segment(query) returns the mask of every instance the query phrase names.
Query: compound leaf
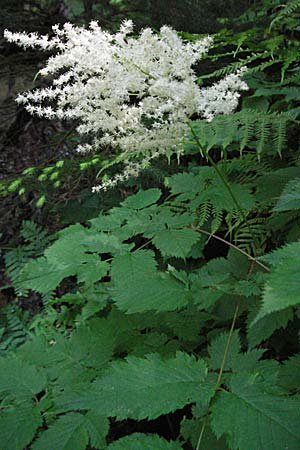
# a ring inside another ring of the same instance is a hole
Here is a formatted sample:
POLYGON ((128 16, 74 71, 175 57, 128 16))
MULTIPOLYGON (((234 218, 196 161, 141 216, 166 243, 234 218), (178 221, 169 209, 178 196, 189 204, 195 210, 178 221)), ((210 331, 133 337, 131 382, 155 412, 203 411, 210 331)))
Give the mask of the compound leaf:
POLYGON ((30 443, 34 436, 36 431, 42 424, 42 417, 38 407, 30 403, 23 403, 15 406, 6 408, 0 415, 0 448, 4 450, 22 450, 30 443))
POLYGON ((193 230, 188 228, 182 229, 167 229, 160 231, 156 233, 153 239, 154 244, 161 252, 163 256, 172 256, 180 258, 184 258, 187 257, 193 246, 193 245, 197 243, 199 239, 199 236, 197 232, 193 230))
POLYGON ((289 398, 267 394, 263 391, 259 385, 255 383, 253 378, 245 378, 245 374, 237 374, 232 376, 230 387, 230 392, 223 391, 218 393, 212 410, 212 427, 215 433, 218 438, 224 434, 227 436, 227 440, 229 447, 233 450, 276 450, 281 449, 298 450, 300 445, 300 431, 299 427, 300 415, 300 401, 289 398))
POLYGON ((116 257, 112 263, 111 275, 113 283, 112 296, 117 305, 120 309, 129 313, 143 312, 151 310, 164 311, 172 311, 180 308, 188 303, 188 292, 186 286, 167 273, 157 272, 154 254, 150 251, 144 251, 141 250, 116 257))
POLYGON ((94 382, 90 389, 85 392, 76 391, 62 396, 57 401, 56 406, 60 412, 73 409, 90 409, 94 411, 100 410, 101 414, 116 417, 121 420, 126 418, 143 419, 147 418, 152 419, 176 410, 194 401, 208 402, 214 392, 215 385, 205 381, 207 370, 205 362, 183 353, 177 353, 176 358, 164 359, 156 354, 149 355, 145 358, 128 357, 126 362, 114 362, 105 375, 94 382))

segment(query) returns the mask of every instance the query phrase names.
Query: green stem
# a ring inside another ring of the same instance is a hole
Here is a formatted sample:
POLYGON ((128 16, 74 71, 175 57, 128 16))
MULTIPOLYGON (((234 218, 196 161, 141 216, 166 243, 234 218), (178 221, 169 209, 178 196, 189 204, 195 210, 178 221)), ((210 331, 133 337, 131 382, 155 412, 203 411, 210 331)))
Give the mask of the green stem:
POLYGON ((270 272, 270 271, 269 267, 268 267, 246 252, 230 242, 214 234, 202 229, 198 227, 192 226, 191 228, 198 232, 206 235, 220 241, 234 249, 245 256, 256 264, 263 268, 266 272, 270 272))
MULTIPOLYGON (((220 386, 222 378, 223 373, 227 359, 228 354, 231 341, 239 311, 241 299, 237 303, 235 310, 233 319, 232 321, 230 330, 227 341, 220 369, 218 376, 216 387, 216 392, 220 386)), ((201 430, 196 448, 196 450, 199 450, 204 433, 207 424, 207 420, 208 416, 206 416, 201 430)), ((209 407, 210 407, 212 402, 211 400, 209 407)))
MULTIPOLYGON (((212 158, 207 151, 201 144, 197 135, 192 127, 191 123, 188 123, 190 129, 193 135, 199 149, 204 155, 210 163, 218 175, 231 197, 247 226, 252 237, 256 248, 259 248, 256 238, 244 212, 231 188, 229 183, 224 175, 212 158)), ((254 253, 256 257, 256 249, 254 249, 254 253)))
MULTIPOLYGON (((255 258, 251 257, 252 263, 250 271, 248 275, 249 277, 254 267, 254 263, 258 263, 256 259, 256 248, 258 248, 256 238, 244 212, 232 190, 230 185, 228 181, 222 172, 214 161, 209 154, 209 153, 201 144, 197 135, 192 126, 189 122, 189 127, 201 153, 203 153, 214 169, 218 175, 232 199, 237 208, 246 224, 252 237, 255 246, 254 251, 255 258)), ((216 392, 220 386, 222 381, 222 377, 227 359, 232 337, 235 327, 239 311, 241 299, 239 299, 236 306, 230 329, 220 369, 217 380, 216 392)), ((200 446, 203 438, 205 429, 207 424, 208 414, 204 420, 203 425, 201 430, 196 448, 196 450, 200 450, 200 446)), ((230 243, 231 248, 232 247, 249 257, 249 255, 241 250, 237 247, 230 243)), ((204 232, 207 234, 216 238, 216 239, 224 241, 223 239, 211 234, 212 233, 204 232)), ((214 397, 210 400, 209 409, 213 401, 214 397)), ((265 270, 270 271, 265 265, 264 268, 265 270)), ((202 232, 205 230, 201 230, 202 232)))

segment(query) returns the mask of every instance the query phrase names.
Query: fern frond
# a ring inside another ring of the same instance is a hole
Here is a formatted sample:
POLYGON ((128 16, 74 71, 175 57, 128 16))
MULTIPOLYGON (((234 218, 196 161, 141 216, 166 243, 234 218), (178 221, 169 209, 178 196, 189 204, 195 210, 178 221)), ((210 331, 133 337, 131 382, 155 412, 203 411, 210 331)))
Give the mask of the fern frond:
POLYGON ((281 5, 282 7, 279 11, 275 16, 275 17, 272 21, 269 28, 271 30, 273 27, 275 23, 282 21, 285 17, 289 16, 295 12, 299 9, 300 11, 300 1, 298 0, 291 0, 286 4, 281 5))
POLYGON ((193 122, 193 128, 202 147, 205 147, 207 151, 214 147, 218 147, 224 150, 231 144, 235 144, 239 146, 241 154, 247 146, 254 143, 259 158, 261 157, 264 150, 274 147, 274 141, 277 153, 280 154, 284 148, 286 140, 286 131, 288 123, 294 119, 293 114, 288 112, 280 113, 262 113, 255 110, 246 109, 242 111, 228 116, 227 115, 216 117, 213 121, 208 123, 204 120, 201 120, 193 122))
POLYGON ((208 222, 209 218, 210 219, 212 212, 212 206, 210 202, 208 201, 201 204, 197 212, 197 222, 198 226, 201 226, 208 222))
POLYGON ((255 131, 255 121, 253 115, 247 114, 245 114, 242 127, 241 128, 240 150, 241 153, 250 142, 253 135, 255 131))
POLYGON ((0 316, 0 326, 2 329, 0 347, 0 355, 4 354, 8 351, 16 348, 24 343, 28 337, 28 333, 26 327, 26 314, 22 313, 16 306, 12 305, 8 305, 1 309, 0 316))
POLYGON ((275 145, 277 155, 278 154, 281 156, 282 151, 284 148, 286 144, 287 138, 287 121, 286 117, 282 116, 280 116, 273 122, 272 126, 273 138, 275 145))
POLYGON ((264 116, 261 121, 261 122, 256 125, 258 125, 257 134, 258 138, 258 142, 256 147, 258 158, 260 159, 262 152, 270 138, 271 132, 272 121, 271 120, 268 116, 264 116))
POLYGON ((6 273, 9 278, 10 278, 17 295, 20 296, 28 296, 28 289, 21 287, 18 283, 19 278, 22 271, 26 264, 30 261, 32 257, 36 257, 40 256, 50 241, 49 236, 47 236, 47 231, 42 229, 43 228, 31 221, 23 221, 21 231, 21 236, 25 242, 12 250, 7 252, 4 256, 6 273))
POLYGON ((253 252, 253 235, 255 236, 256 242, 260 243, 260 249, 263 249, 265 243, 267 239, 267 235, 265 227, 265 220, 261 218, 256 217, 248 220, 246 224, 244 221, 236 221, 234 225, 230 228, 230 232, 235 245, 249 253, 253 252), (252 229, 250 234, 249 226, 252 229))
POLYGON ((217 208, 213 205, 212 204, 211 216, 212 214, 211 231, 212 234, 216 233, 220 226, 222 222, 223 218, 223 211, 217 208))

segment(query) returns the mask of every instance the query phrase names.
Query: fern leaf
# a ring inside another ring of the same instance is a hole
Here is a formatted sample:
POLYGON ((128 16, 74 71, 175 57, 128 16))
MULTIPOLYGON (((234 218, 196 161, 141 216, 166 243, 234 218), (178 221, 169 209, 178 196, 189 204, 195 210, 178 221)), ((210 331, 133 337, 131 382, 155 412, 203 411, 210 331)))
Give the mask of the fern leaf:
POLYGON ((38 406, 36 406, 32 403, 23 403, 7 407, 0 412, 0 448, 4 450, 22 450, 30 444, 37 430, 42 424, 42 417, 38 406))
POLYGON ((261 122, 257 124, 258 126, 258 142, 256 147, 257 153, 259 159, 270 137, 271 133, 271 126, 272 124, 269 117, 267 115, 263 116, 261 122))
POLYGON ((25 326, 26 322, 26 315, 19 309, 13 305, 9 305, 1 309, 0 316, 0 325, 2 328, 1 340, 0 345, 0 355, 5 355, 8 350, 14 349, 25 342, 28 336, 28 333, 25 326))
POLYGON ((136 449, 149 450, 181 450, 182 448, 179 443, 175 442, 169 442, 155 434, 149 435, 144 434, 140 433, 133 433, 133 434, 122 438, 114 442, 106 448, 109 450, 132 450, 136 449))
POLYGON ((260 385, 256 384, 253 378, 245 378, 245 374, 237 374, 232 376, 230 384, 230 392, 223 391, 217 395, 212 410, 212 427, 217 437, 226 435, 229 447, 233 450, 275 450, 287 448, 290 450, 298 450, 300 443, 300 432, 299 428, 300 414, 300 401, 264 393, 260 385))
POLYGON ((276 152, 281 156, 282 151, 284 148, 286 144, 287 138, 286 132, 287 128, 287 118, 283 116, 279 116, 273 123, 272 128, 273 135, 273 139, 275 144, 276 152))
POLYGON ((91 409, 105 415, 114 416, 121 420, 127 418, 142 419, 147 418, 152 419, 176 410, 196 400, 206 404, 214 393, 215 385, 205 381, 207 369, 203 361, 183 353, 177 353, 175 358, 163 359, 156 354, 150 355, 145 358, 128 357, 126 362, 114 362, 103 377, 95 381, 89 390, 85 392, 75 390, 69 394, 62 395, 56 402, 56 410, 63 411, 73 409, 91 409))
POLYGON ((217 232, 222 222, 223 216, 223 212, 222 210, 218 210, 214 205, 212 208, 212 216, 211 229, 211 233, 214 234, 217 232))
POLYGON ((153 252, 141 250, 116 257, 112 263, 111 275, 113 284, 112 291, 112 296, 118 307, 122 310, 128 313, 141 312, 152 310, 163 311, 170 311, 178 309, 182 307, 188 303, 188 291, 185 285, 167 273, 157 272, 156 265, 153 252))
POLYGON ((208 221, 211 216, 212 205, 211 204, 208 200, 207 202, 202 203, 199 208, 197 220, 199 226, 205 225, 204 224, 208 221))

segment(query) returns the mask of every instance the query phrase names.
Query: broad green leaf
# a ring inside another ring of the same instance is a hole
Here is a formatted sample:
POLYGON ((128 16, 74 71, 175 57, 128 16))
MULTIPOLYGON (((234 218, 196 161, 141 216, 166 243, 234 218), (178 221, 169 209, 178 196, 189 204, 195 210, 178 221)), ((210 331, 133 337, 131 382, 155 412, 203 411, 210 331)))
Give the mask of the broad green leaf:
POLYGON ((260 320, 270 313, 283 310, 291 306, 294 306, 300 304, 300 257, 292 259, 290 258, 285 258, 271 273, 266 283, 263 296, 262 306, 258 314, 252 323, 251 327, 255 325, 260 320))
POLYGON ((233 450, 277 450, 281 449, 298 450, 300 446, 300 401, 279 396, 274 396, 264 392, 258 384, 255 384, 255 378, 246 378, 244 374, 239 374, 232 376, 229 392, 223 391, 218 393, 214 404, 212 408, 212 427, 215 433, 218 438, 225 434, 227 438, 228 446, 233 450))
POLYGON ((285 361, 279 366, 279 373, 278 384, 285 389, 290 390, 297 390, 299 393, 300 387, 300 356, 296 355, 285 361))
MULTIPOLYGON (((214 168, 206 166, 198 167, 198 173, 194 174, 190 172, 186 172, 174 175, 167 180, 173 194, 189 194, 189 200, 197 201, 199 206, 204 203, 207 202, 214 206, 214 211, 222 211, 231 212, 236 211, 236 206, 232 200, 231 196, 225 188, 224 190, 224 185, 220 178, 216 176, 214 168)), ((254 198, 250 191, 249 187, 235 183, 231 183, 231 189, 241 208, 247 210, 251 210, 255 204, 254 198)), ((223 169, 220 163, 220 170, 224 170, 223 169)))
POLYGON ((11 394, 17 397, 20 396, 27 396, 32 397, 42 391, 46 384, 46 377, 44 372, 31 365, 26 362, 23 362, 17 359, 7 358, 0 358, 0 392, 11 394))
POLYGON ((193 245, 197 243, 199 239, 199 234, 194 230, 187 228, 177 230, 167 229, 160 231, 156 233, 153 239, 154 244, 161 252, 163 256, 172 256, 180 258, 184 258, 187 257, 193 245))
MULTIPOLYGON (((226 350, 229 336, 229 332, 225 332, 218 335, 212 342, 208 348, 208 352, 210 357, 208 361, 209 367, 214 370, 219 369, 221 367, 226 350)), ((238 331, 236 329, 232 334, 230 340, 230 344, 227 353, 226 362, 224 367, 225 371, 231 369, 241 349, 241 344, 238 331)))
POLYGON ((55 289, 61 281, 65 277, 69 276, 69 271, 64 267, 59 267, 51 266, 45 258, 42 257, 35 260, 32 260, 24 266, 18 279, 15 284, 17 288, 18 287, 25 289, 30 289, 42 293, 47 293, 55 289))
POLYGON ((91 409, 104 415, 115 416, 120 420, 127 418, 142 419, 148 418, 153 419, 159 416, 179 409, 192 402, 199 401, 206 404, 214 393, 215 385, 206 381, 207 369, 205 363, 201 360, 197 360, 193 357, 183 353, 178 353, 175 358, 163 359, 156 354, 149 355, 145 358, 128 357, 126 362, 114 362, 103 377, 96 380, 88 391, 84 392, 77 390, 69 394, 63 395, 56 400, 56 411, 63 411, 74 409, 91 409))
POLYGON ((126 200, 122 202, 122 205, 128 208, 138 210, 145 208, 157 202, 161 195, 161 193, 160 189, 154 188, 153 189, 149 189, 145 191, 141 190, 136 194, 134 195, 129 196, 126 200))
POLYGON ((54 423, 50 425, 49 429, 41 433, 37 440, 32 444, 32 450, 86 450, 89 439, 88 433, 85 427, 85 418, 82 414, 69 412, 69 414, 59 417, 54 423))
POLYGON ((57 240, 50 246, 46 250, 44 256, 36 260, 32 260, 25 265, 21 272, 16 284, 17 287, 29 289, 44 293, 54 290, 63 279, 70 276, 77 276, 78 281, 84 283, 87 287, 99 280, 107 274, 109 267, 108 263, 101 260, 99 253, 108 254, 106 253, 118 254, 130 249, 132 245, 124 244, 114 235, 110 235, 85 228, 77 224, 69 227, 60 232, 57 240))
POLYGON ((250 372, 255 370, 256 371, 261 368, 261 365, 259 361, 265 351, 262 349, 253 349, 243 353, 239 353, 232 363, 232 371, 235 372, 240 372, 245 371, 249 373, 250 372))
MULTIPOLYGON (((273 312, 267 315, 260 320, 259 320, 253 325, 248 328, 247 338, 249 346, 253 347, 259 344, 263 341, 269 338, 276 330, 287 327, 289 321, 293 319, 294 313, 291 307, 279 311, 273 312)), ((249 316, 249 322, 251 325, 253 315, 249 316)))
POLYGON ((273 211, 277 212, 295 210, 300 209, 300 178, 296 178, 296 179, 289 181, 284 188, 282 193, 278 201, 273 209, 273 211))
POLYGON ((82 325, 76 330, 75 330, 70 339, 68 352, 73 361, 78 361, 84 366, 88 367, 99 368, 104 367, 113 355, 115 343, 115 333, 106 320, 97 318, 89 321, 84 325, 82 325))
POLYGON ((143 312, 151 310, 162 311, 170 311, 178 309, 182 307, 188 303, 188 291, 185 285, 177 280, 169 274, 157 271, 154 255, 151 251, 140 250, 135 252, 119 256, 114 259, 112 263, 111 275, 113 284, 112 292, 112 296, 118 308, 129 313, 143 312))
POLYGON ((224 294, 227 290, 227 284, 223 284, 230 278, 229 265, 226 259, 222 258, 217 258, 211 260, 199 269, 193 272, 189 276, 191 287, 191 291, 195 305, 203 309, 207 309, 215 304, 224 294))
POLYGON ((29 401, 28 403, 17 404, 14 406, 8 406, 0 412, 0 448, 4 450, 22 450, 27 447, 32 440, 38 427, 42 426, 42 417, 38 407, 29 401))
POLYGON ((293 242, 286 245, 271 252, 263 257, 262 259, 271 265, 276 267, 278 265, 286 259, 288 259, 299 258, 300 250, 300 241, 296 241, 298 242, 293 242))
POLYGON ((109 431, 109 420, 101 415, 90 410, 84 417, 85 420, 84 425, 88 433, 91 446, 96 449, 101 450, 105 447, 106 440, 105 438, 109 431))
POLYGON ((114 442, 107 447, 108 450, 181 450, 182 448, 179 443, 173 441, 169 442, 161 437, 154 434, 148 435, 140 433, 133 433, 133 434, 122 438, 114 442))

